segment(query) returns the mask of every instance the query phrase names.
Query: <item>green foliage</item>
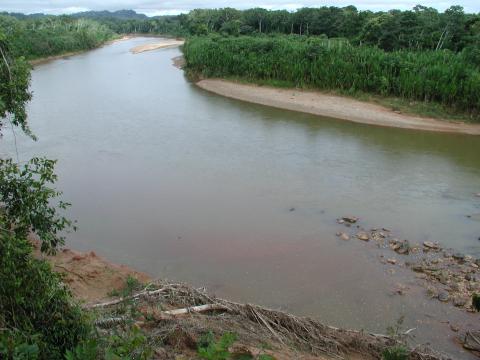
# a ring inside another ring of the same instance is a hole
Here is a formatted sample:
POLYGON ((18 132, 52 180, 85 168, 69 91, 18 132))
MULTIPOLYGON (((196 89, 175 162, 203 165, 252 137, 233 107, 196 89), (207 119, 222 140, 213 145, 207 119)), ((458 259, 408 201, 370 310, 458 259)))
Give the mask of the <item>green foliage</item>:
POLYGON ((4 228, 11 230, 20 240, 26 238, 31 231, 36 234, 42 242, 41 248, 43 252, 53 253, 58 245, 65 243, 61 232, 72 228, 73 222, 58 214, 57 209, 66 209, 69 204, 59 200, 56 207, 52 203, 62 194, 49 186, 55 183, 57 177, 54 172, 55 161, 42 158, 34 158, 23 166, 19 166, 10 159, 0 159, 0 203, 2 203, 2 210, 0 214, 0 222, 4 228))
POLYGON ((232 333, 226 333, 222 335, 220 339, 217 342, 213 333, 209 331, 201 340, 199 344, 198 351, 200 358, 207 360, 225 360, 229 358, 231 354, 228 349, 236 340, 236 335, 232 333))
POLYGON ((474 309, 478 312, 480 312, 480 294, 476 294, 476 293, 472 295, 472 304, 474 309))
POLYGON ((70 52, 92 49, 102 44, 113 37, 114 33, 106 26, 92 20, 86 19, 78 19, 67 16, 48 16, 37 18, 28 18, 20 20, 10 16, 0 15, 0 32, 3 32, 9 40, 12 56, 17 57, 23 56, 28 59, 33 59, 63 54, 70 52))
POLYGON ((53 272, 50 265, 45 261, 35 259, 32 254, 32 244, 25 238, 20 238, 9 232, 3 230, 0 234, 0 328, 17 329, 25 336, 24 341, 26 341, 31 337, 35 337, 35 343, 40 350, 40 359, 60 359, 65 351, 73 347, 89 333, 90 329, 86 317, 78 306, 73 304, 71 295, 68 289, 62 284, 60 276, 53 272))
MULTIPOLYGON (((10 159, 0 159, 0 350, 1 358, 14 359, 62 359, 67 350, 74 347, 90 333, 90 325, 84 314, 78 306, 74 304, 71 294, 47 262, 34 257, 32 244, 29 238, 32 233, 39 237, 44 252, 53 253, 58 246, 64 242, 61 232, 69 229, 72 223, 58 213, 57 207, 63 210, 69 205, 59 200, 56 208, 52 203, 61 194, 50 187, 57 180, 54 171, 54 161, 35 158, 23 166, 16 164, 10 159)), ((28 90, 29 69, 24 60, 15 58, 13 50, 0 29, 0 119, 12 116, 11 123, 20 127, 28 133, 25 106, 30 97, 28 90)), ((14 28, 6 27, 6 31, 14 31, 14 28)), ((11 39, 15 39, 11 34, 7 34, 11 39)))
POLYGON ((72 350, 67 350, 65 357, 66 360, 97 360, 98 358, 99 349, 98 342, 94 337, 88 340, 80 343, 72 350))
POLYGON ((26 61, 22 58, 14 60, 11 55, 10 46, 5 35, 0 26, 0 134, 1 136, 2 119, 11 116, 10 120, 13 125, 19 126, 28 134, 30 134, 26 121, 27 115, 25 109, 26 104, 31 98, 31 94, 28 89, 30 81, 30 67, 26 61))
POLYGON ((251 81, 280 81, 296 86, 338 91, 351 94, 361 92, 427 102, 435 102, 476 116, 480 111, 480 71, 465 61, 462 55, 446 51, 400 51, 386 52, 377 48, 362 46, 352 46, 347 41, 293 36, 278 36, 274 37, 193 37, 183 46, 188 71, 208 77, 237 77, 251 81))
POLYGON ((150 359, 153 354, 153 348, 150 346, 146 337, 137 327, 133 326, 129 331, 124 334, 111 336, 109 339, 105 354, 105 360, 128 360, 126 359, 145 360, 150 359))
POLYGON ((17 332, 12 331, 8 330, 0 330, 0 358, 4 359, 25 360, 37 360, 39 356, 39 350, 38 346, 34 341, 32 344, 31 338, 29 343, 24 337, 17 332))
POLYGON ((147 338, 137 327, 133 326, 125 331, 111 336, 102 336, 98 334, 91 338, 78 344, 74 349, 67 351, 65 356, 66 360, 96 360, 100 359, 109 360, 146 360, 152 358, 153 354, 153 350, 149 343, 147 338))
POLYGON ((258 360, 274 360, 276 359, 272 356, 267 354, 261 354, 260 356, 259 354, 258 360))
POLYGON ((382 359, 385 360, 407 360, 409 356, 409 352, 408 351, 405 347, 401 346, 396 346, 394 347, 388 348, 383 351, 382 355, 382 359))

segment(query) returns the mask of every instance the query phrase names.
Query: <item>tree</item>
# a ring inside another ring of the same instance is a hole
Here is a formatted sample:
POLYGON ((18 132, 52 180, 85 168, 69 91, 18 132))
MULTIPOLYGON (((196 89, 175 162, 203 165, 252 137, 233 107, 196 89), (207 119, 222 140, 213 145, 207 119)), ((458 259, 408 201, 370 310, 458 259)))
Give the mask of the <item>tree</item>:
MULTIPOLYGON (((62 284, 60 276, 55 274, 48 263, 33 256, 33 246, 30 237, 32 233, 40 239, 42 252, 53 253, 64 241, 62 232, 72 227, 73 223, 58 213, 57 208, 64 209, 69 205, 61 201, 56 206, 52 205, 61 193, 51 187, 56 181, 54 170, 55 161, 45 159, 35 158, 22 166, 9 159, 0 159, 0 358, 63 359, 65 352, 73 347, 89 333, 90 327, 81 309, 73 303, 69 290, 62 284)), ((0 32, 0 119, 9 121, 12 126, 18 126, 33 138, 28 126, 25 106, 31 96, 28 90, 30 77, 29 66, 22 57, 17 58, 13 56, 6 36, 0 32)))
POLYGON ((30 78, 30 67, 23 57, 15 60, 12 58, 10 49, 7 42, 5 34, 0 31, 0 136, 4 120, 10 121, 12 125, 19 126, 28 134, 33 137, 27 124, 27 115, 25 109, 26 104, 31 98, 31 94, 28 89, 30 78))

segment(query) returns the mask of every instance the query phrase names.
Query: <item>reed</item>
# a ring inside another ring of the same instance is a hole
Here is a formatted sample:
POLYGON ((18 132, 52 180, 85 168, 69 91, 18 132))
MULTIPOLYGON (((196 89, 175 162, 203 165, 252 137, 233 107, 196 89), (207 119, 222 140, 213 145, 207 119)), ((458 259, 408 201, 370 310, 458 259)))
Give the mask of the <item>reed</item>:
POLYGON ((450 51, 401 51, 387 52, 374 47, 364 46, 353 46, 342 40, 293 36, 251 37, 213 37, 192 37, 184 45, 184 54, 188 71, 206 77, 237 77, 252 81, 283 82, 293 86, 315 88, 325 90, 336 90, 350 94, 362 92, 385 96, 393 96, 409 100, 439 103, 449 108, 477 115, 480 109, 480 71, 464 60, 461 54, 456 54, 450 51))

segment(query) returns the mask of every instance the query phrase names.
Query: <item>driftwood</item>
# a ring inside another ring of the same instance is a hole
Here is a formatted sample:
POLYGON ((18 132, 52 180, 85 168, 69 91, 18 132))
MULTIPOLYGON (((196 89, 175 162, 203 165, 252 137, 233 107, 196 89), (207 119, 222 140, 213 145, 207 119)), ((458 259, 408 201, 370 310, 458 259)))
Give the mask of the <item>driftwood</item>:
POLYGON ((197 306, 189 307, 178 309, 163 311, 159 314, 163 315, 172 316, 177 316, 192 313, 199 313, 209 311, 218 310, 222 310, 226 311, 229 309, 225 306, 217 303, 212 303, 214 304, 208 304, 197 306))
MULTIPOLYGON (((317 321, 306 317, 298 317, 291 314, 254 305, 238 303, 210 296, 203 289, 197 289, 181 284, 171 284, 164 282, 159 282, 154 285, 160 289, 151 291, 143 291, 129 297, 90 306, 104 312, 105 316, 112 317, 97 321, 97 326, 107 328, 135 319, 129 319, 116 317, 114 305, 118 304, 128 299, 144 300, 151 306, 167 304, 171 306, 180 307, 176 309, 156 312, 154 318, 157 322, 156 326, 160 328, 171 321, 177 321, 189 324, 191 320, 197 325, 199 319, 189 319, 188 314, 203 313, 214 310, 221 310, 232 321, 240 323, 253 322, 265 329, 265 334, 270 334, 275 339, 281 343, 315 355, 325 354, 331 358, 340 359, 347 359, 350 352, 362 353, 379 359, 383 350, 398 343, 395 339, 387 335, 370 333, 359 331, 341 329, 324 325, 317 321), (153 302, 148 297, 156 295, 153 302), (179 320, 174 320, 177 316, 179 320)), ((441 354, 436 353, 427 347, 422 348, 411 349, 410 360, 430 360, 449 359, 441 354)), ((415 329, 409 329, 403 335, 409 335, 415 329)), ((141 326, 146 323, 138 320, 135 324, 141 326)), ((212 316, 211 321, 216 317, 212 316)))
POLYGON ((480 331, 467 331, 465 335, 464 340, 463 347, 466 349, 474 351, 480 352, 480 331))
POLYGON ((166 289, 167 288, 163 288, 151 291, 145 290, 134 295, 125 297, 121 297, 115 300, 114 300, 107 302, 95 304, 88 306, 88 308, 95 309, 93 308, 98 308, 107 307, 119 304, 128 300, 136 300, 143 297, 149 297, 157 295, 165 291, 166 289))

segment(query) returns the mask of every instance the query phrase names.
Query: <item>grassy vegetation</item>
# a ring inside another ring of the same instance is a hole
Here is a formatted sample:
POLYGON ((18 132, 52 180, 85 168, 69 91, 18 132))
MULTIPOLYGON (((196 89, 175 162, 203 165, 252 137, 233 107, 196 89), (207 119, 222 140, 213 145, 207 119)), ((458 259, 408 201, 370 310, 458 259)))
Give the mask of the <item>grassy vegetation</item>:
POLYGON ((195 37, 188 40, 184 47, 184 52, 188 71, 207 77, 234 77, 253 82, 275 85, 337 91, 342 94, 363 97, 367 94, 385 98, 397 98, 390 104, 406 109, 404 101, 416 104, 413 110, 431 114, 449 114, 463 118, 477 119, 480 111, 480 72, 476 67, 465 61, 461 54, 456 54, 449 51, 402 51, 386 52, 377 48, 362 46, 352 46, 347 42, 328 39, 290 36, 270 37, 195 37))

